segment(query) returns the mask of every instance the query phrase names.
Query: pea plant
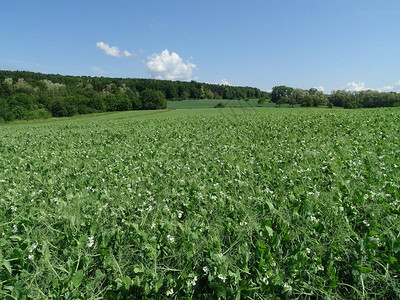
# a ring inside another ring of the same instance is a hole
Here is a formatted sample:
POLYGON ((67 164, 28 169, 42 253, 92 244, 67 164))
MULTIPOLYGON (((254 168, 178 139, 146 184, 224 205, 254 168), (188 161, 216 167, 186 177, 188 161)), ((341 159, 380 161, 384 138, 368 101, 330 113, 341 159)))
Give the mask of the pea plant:
POLYGON ((400 298, 400 140, 400 113, 399 109, 341 110, 252 110, 230 109, 222 114, 181 114, 173 117, 168 113, 141 118, 85 118, 40 124, 0 126, 0 298, 7 299, 267 299, 308 298, 337 299, 400 298))

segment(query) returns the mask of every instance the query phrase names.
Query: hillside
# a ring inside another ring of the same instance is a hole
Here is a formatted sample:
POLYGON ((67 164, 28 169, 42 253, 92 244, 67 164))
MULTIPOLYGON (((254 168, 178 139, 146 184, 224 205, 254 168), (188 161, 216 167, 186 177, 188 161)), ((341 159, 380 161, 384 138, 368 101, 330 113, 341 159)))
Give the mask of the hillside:
POLYGON ((54 117, 60 117, 108 111, 119 111, 166 108, 166 100, 205 99, 237 99, 258 98, 267 95, 258 88, 232 86, 204 83, 200 83, 195 81, 187 82, 149 79, 78 76, 70 76, 36 73, 24 71, 0 71, 0 120, 10 121, 18 119, 32 119, 54 117), (149 90, 158 94, 149 93, 149 90))

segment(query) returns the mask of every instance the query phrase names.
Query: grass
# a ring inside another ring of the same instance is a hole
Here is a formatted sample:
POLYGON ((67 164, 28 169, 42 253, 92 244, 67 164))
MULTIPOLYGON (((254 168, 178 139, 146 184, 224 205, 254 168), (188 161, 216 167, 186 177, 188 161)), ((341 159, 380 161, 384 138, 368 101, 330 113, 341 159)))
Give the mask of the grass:
POLYGON ((2 299, 144 299, 211 299, 220 298, 235 299, 307 298, 340 299, 399 298, 400 220, 400 162, 399 137, 400 113, 398 109, 347 110, 271 108, 227 108, 220 109, 180 109, 155 112, 128 112, 5 125, 0 127, 0 292, 2 299))
POLYGON ((277 106, 273 103, 268 103, 258 104, 258 99, 249 99, 248 101, 242 100, 237 100, 215 99, 203 99, 199 100, 193 100, 171 101, 168 102, 168 108, 173 109, 191 109, 208 108, 212 108, 219 103, 225 104, 225 107, 250 108, 253 107, 273 107, 277 106))

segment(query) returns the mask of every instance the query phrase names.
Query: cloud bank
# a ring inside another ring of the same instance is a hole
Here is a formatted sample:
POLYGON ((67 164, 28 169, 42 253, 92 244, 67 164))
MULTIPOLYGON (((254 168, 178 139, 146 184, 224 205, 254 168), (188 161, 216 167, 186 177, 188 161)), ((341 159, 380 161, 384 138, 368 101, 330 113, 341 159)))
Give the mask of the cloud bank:
POLYGON ((365 83, 363 82, 355 83, 357 82, 351 82, 346 84, 346 90, 353 91, 357 91, 355 92, 361 91, 366 89, 365 87, 365 83))
POLYGON ((383 91, 399 91, 400 89, 400 81, 399 81, 393 85, 388 85, 383 87, 382 90, 383 91))
POLYGON ((102 42, 97 42, 96 45, 96 47, 104 51, 106 55, 116 57, 128 57, 132 55, 133 54, 127 51, 128 50, 121 51, 118 47, 114 46, 111 46, 106 43, 102 42))
POLYGON ((398 81, 398 82, 392 85, 387 85, 381 88, 372 88, 366 87, 365 83, 363 82, 358 82, 360 83, 355 82, 351 82, 347 83, 345 89, 349 91, 353 91, 357 92, 367 90, 373 90, 381 92, 400 91, 400 81, 398 81))
POLYGON ((231 85, 225 78, 223 79, 222 80, 217 83, 221 85, 231 86, 231 85))
POLYGON ((169 53, 168 49, 164 49, 160 54, 155 53, 147 57, 148 60, 146 64, 148 71, 153 74, 156 79, 173 80, 183 80, 188 81, 192 79, 192 72, 197 66, 190 62, 183 62, 182 58, 175 52, 169 53))

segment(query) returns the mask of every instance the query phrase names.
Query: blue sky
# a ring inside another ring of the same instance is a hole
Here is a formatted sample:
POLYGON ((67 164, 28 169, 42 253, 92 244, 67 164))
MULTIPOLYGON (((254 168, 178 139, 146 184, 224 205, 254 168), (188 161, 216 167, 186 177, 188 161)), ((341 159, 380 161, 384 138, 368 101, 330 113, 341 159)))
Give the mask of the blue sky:
POLYGON ((400 91, 400 1, 396 0, 259 0, 205 0, 201 1, 187 0, 154 1, 150 0, 115 0, 111 1, 95 0, 34 0, 2 0, 0 14, 0 69, 23 70, 53 74, 185 80, 257 87, 266 91, 279 84, 308 89, 312 87, 323 88, 326 93, 339 89, 360 90, 369 88, 384 91, 400 91))

